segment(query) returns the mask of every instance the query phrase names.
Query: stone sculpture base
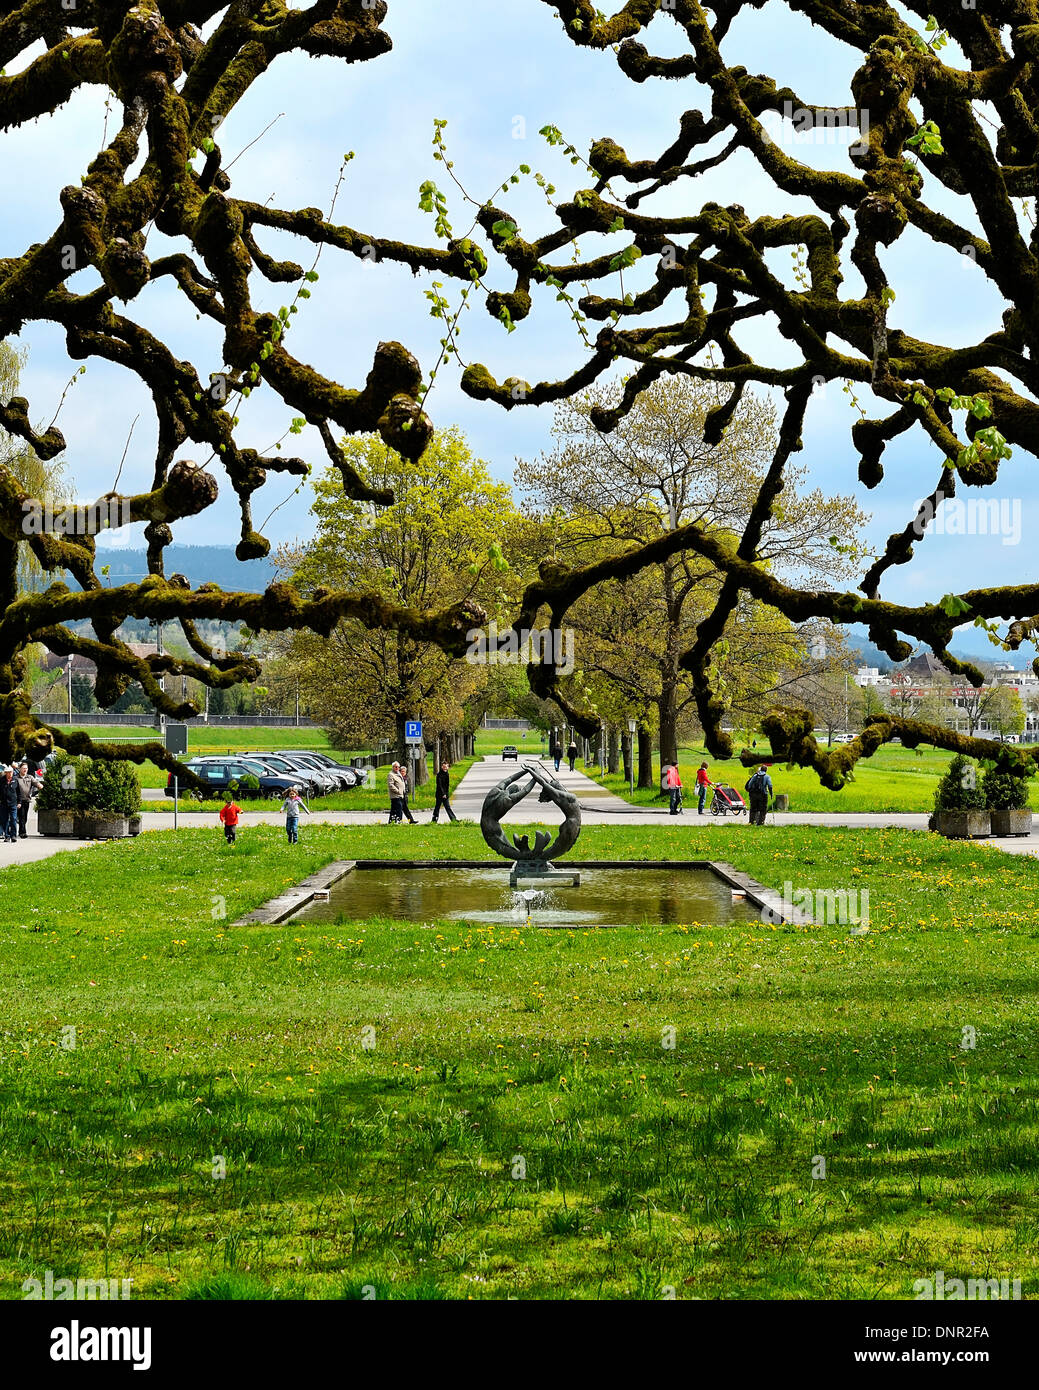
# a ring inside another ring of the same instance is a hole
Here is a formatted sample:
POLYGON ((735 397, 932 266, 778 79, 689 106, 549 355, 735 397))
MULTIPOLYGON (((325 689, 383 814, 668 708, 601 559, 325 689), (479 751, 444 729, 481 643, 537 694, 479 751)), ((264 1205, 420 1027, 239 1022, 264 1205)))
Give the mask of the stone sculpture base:
POLYGON ((566 885, 580 887, 581 876, 578 870, 553 869, 544 864, 516 862, 512 867, 509 878, 510 887, 514 888, 522 883, 541 888, 566 885))

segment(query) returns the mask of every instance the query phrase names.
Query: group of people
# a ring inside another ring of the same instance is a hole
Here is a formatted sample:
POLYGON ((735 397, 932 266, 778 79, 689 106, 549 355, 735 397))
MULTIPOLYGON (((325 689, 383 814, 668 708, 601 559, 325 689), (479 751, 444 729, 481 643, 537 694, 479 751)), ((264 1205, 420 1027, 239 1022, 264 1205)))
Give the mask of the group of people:
MULTIPOLYGON (((749 823, 753 825, 764 825, 769 801, 773 794, 773 785, 766 764, 762 763, 746 781, 745 786, 748 795, 749 813, 749 823)), ((669 794, 669 808, 672 817, 682 813, 682 783, 677 763, 672 762, 665 765, 664 784, 669 794)), ((708 791, 717 787, 709 778, 707 762, 701 762, 697 771, 695 783, 698 803, 698 815, 704 815, 708 791)))
POLYGON ((19 764, 5 767, 0 785, 0 826, 4 843, 16 843, 18 839, 27 837, 27 819, 31 802, 39 790, 42 775, 30 773, 28 762, 23 761, 19 764))
MULTIPOLYGON (((578 754, 578 748, 576 743, 572 738, 566 751, 566 755, 570 771, 573 772, 578 754)), ((563 758, 563 749, 561 743, 557 740, 552 745, 551 754, 554 764, 555 771, 559 771, 561 762, 563 758)))
MULTIPOLYGON (((416 824, 408 802, 408 775, 406 767, 395 761, 388 771, 387 784, 390 803, 389 824, 400 824, 405 819, 411 824, 416 824)), ((444 760, 435 778, 435 798, 431 823, 438 823, 441 808, 445 811, 450 821, 455 822, 457 818, 450 804, 450 764, 444 760)))

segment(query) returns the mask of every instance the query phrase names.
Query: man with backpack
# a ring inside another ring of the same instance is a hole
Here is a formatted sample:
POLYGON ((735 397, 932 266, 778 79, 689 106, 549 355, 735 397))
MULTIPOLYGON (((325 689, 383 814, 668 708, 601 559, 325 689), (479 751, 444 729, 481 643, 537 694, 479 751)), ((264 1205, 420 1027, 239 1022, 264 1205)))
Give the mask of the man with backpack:
POLYGON ((745 783, 749 801, 749 824, 764 825, 768 802, 773 793, 773 787, 766 763, 762 764, 745 783))

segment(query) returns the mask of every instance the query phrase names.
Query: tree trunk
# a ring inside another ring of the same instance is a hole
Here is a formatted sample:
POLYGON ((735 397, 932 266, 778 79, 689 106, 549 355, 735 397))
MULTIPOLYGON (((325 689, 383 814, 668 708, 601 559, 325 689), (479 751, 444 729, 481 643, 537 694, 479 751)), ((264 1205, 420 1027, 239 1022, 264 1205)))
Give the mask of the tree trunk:
POLYGON ((657 702, 659 714, 659 744, 661 764, 678 763, 677 730, 676 686, 669 673, 665 670, 662 674, 662 692, 657 702))
POLYGON ((611 727, 608 732, 607 743, 607 773, 616 774, 618 770, 619 756, 619 735, 617 729, 611 727))
POLYGON ((623 775, 626 782, 630 785, 632 777, 632 738, 630 733, 623 733, 621 736, 621 749, 623 764, 623 775))
POLYGON ((653 744, 651 732, 640 725, 637 733, 638 743, 638 771, 637 784, 639 788, 655 789, 655 782, 653 768, 653 744))
POLYGON ((429 782, 428 751, 422 743, 411 745, 412 754, 417 750, 421 754, 417 759, 411 758, 415 769, 415 784, 421 787, 429 782))

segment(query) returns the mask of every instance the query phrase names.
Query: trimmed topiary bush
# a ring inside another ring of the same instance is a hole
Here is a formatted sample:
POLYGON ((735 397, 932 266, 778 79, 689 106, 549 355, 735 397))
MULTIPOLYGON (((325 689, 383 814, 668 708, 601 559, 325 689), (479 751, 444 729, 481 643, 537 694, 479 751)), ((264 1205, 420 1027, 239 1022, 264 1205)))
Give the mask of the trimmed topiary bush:
POLYGON ((985 806, 991 810, 1027 810, 1029 802, 1027 779, 994 767, 985 772, 982 782, 982 790, 985 806))
POLYGON ((86 766, 90 760, 82 756, 73 756, 60 749, 51 761, 46 764, 41 786, 36 799, 36 811, 51 812, 79 810, 82 805, 81 786, 86 766))
POLYGON ((977 766, 974 762, 958 753, 952 760, 948 771, 939 784, 935 792, 935 812, 949 812, 985 809, 985 797, 980 785, 977 766))

